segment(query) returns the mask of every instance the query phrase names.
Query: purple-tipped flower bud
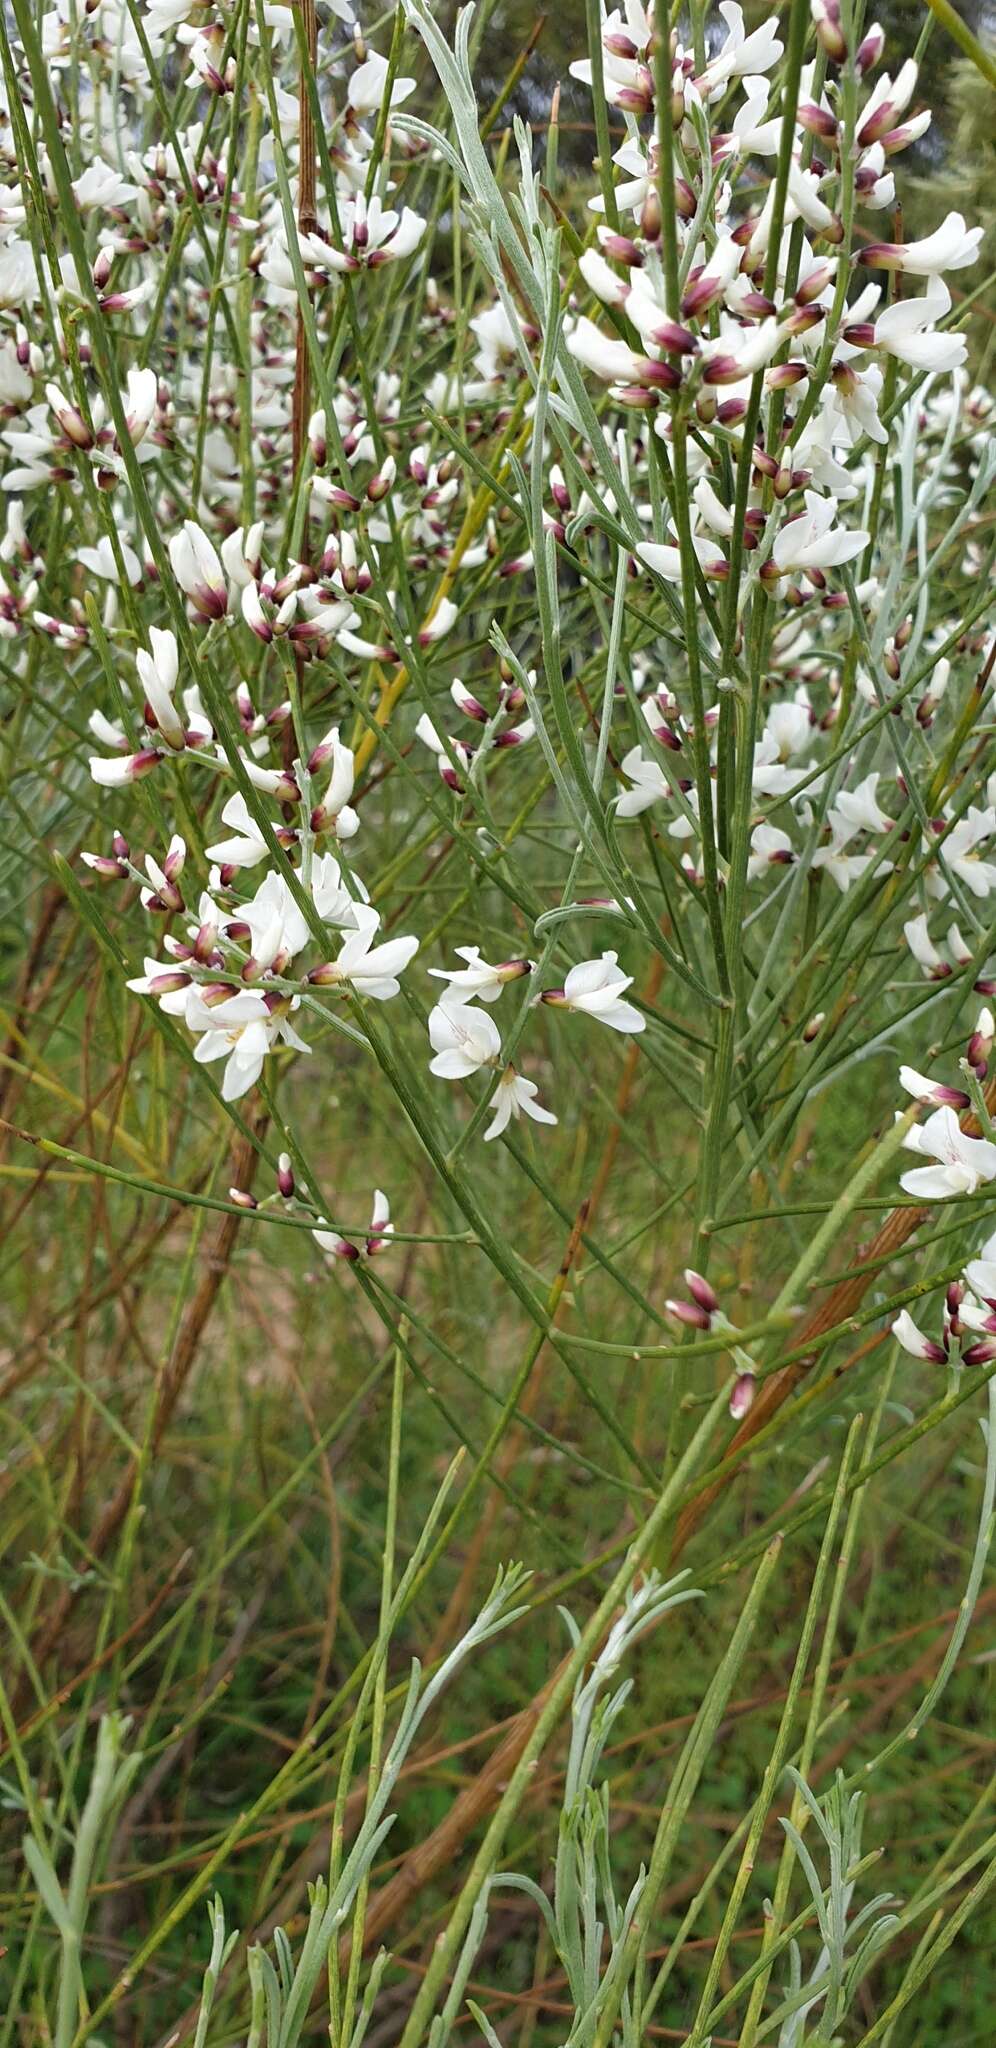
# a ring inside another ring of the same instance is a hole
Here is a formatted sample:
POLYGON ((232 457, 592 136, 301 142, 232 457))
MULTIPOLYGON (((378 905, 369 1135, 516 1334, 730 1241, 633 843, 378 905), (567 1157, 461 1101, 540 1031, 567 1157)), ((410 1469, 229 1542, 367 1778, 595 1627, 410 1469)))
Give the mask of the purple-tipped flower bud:
POLYGON ((837 63, 842 63, 847 56, 847 42, 842 28, 840 0, 811 0, 811 10, 818 41, 828 57, 837 63))
POLYGON ((289 1154, 281 1153, 278 1158, 277 1175, 277 1184, 279 1192, 286 1201, 293 1198, 295 1191, 295 1178, 289 1154))
POLYGON ((859 46, 856 56, 856 67, 863 77, 880 61, 885 47, 885 33, 880 24, 874 23, 859 46))
POLYGON ((199 926, 195 937, 192 950, 194 958, 202 965, 220 964, 220 956, 217 952, 218 927, 212 920, 199 926))
POLYGON ((80 856, 82 860, 100 880, 126 879, 129 871, 123 862, 114 858, 83 851, 80 856))
POLYGON ((756 1380, 753 1372, 745 1370, 737 1374, 730 1396, 729 1413, 734 1420, 740 1421, 746 1416, 753 1404, 756 1390, 756 1380))
POLYGON ((676 1320, 690 1327, 708 1331, 711 1327, 711 1317, 704 1309, 695 1303, 668 1297, 665 1302, 666 1311, 676 1320))
POLYGON ((706 1278, 693 1269, 685 1269, 684 1278, 694 1301, 711 1315, 719 1310, 719 1300, 714 1289, 706 1278))
POLYGON ((393 456, 388 456, 380 472, 371 479, 367 486, 366 496, 371 503, 381 502, 390 492, 396 477, 396 463, 393 456))
POLYGON ((94 447, 94 435, 79 409, 55 384, 48 384, 46 388, 46 398, 64 436, 76 447, 83 451, 87 451, 94 447))
POLYGON ((823 139, 834 141, 837 135, 839 125, 836 118, 830 110, 812 101, 800 103, 796 116, 797 123, 811 133, 823 139))
POLYGON ((231 1202, 241 1209, 251 1211, 258 1209, 258 1202, 251 1192, 232 1186, 228 1191, 231 1202))
POLYGON ((600 231, 599 238, 602 248, 609 259, 627 267, 642 267, 644 260, 644 255, 637 243, 627 236, 608 230, 600 231))
POLYGON ((989 1363, 996 1359, 996 1336, 985 1338, 962 1352, 962 1360, 964 1364, 972 1367, 989 1363))
POLYGON ((996 1028, 992 1011, 987 1007, 980 1012, 975 1029, 969 1040, 967 1050, 967 1061, 980 1081, 985 1079, 989 1060, 991 1056, 996 1028))
POLYGON ((970 1107, 970 1097, 965 1091, 934 1080, 904 1063, 899 1070, 900 1084, 908 1094, 924 1104, 934 1107, 949 1107, 959 1111, 970 1107))

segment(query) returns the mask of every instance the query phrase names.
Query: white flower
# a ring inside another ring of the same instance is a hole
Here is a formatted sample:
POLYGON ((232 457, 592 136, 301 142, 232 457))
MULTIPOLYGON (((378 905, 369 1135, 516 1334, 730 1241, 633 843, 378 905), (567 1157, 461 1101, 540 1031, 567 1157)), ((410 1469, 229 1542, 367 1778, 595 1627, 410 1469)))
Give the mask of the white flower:
POLYGON ((697 317, 723 297, 727 290, 739 273, 744 252, 730 234, 721 236, 707 261, 691 278, 682 300, 681 308, 684 318, 697 317))
POLYGON ((249 924, 251 937, 250 954, 257 968, 277 971, 308 943, 309 933, 307 922, 295 901, 285 878, 272 871, 264 879, 253 898, 238 908, 238 919, 249 924))
POLYGON ((903 1349, 911 1356, 935 1363, 943 1363, 945 1356, 943 1348, 920 1331, 907 1310, 902 1309, 890 1326, 892 1334, 903 1349))
POLYGON ((884 310, 876 320, 874 330, 875 344, 909 367, 938 372, 946 372, 961 367, 967 359, 967 342, 960 334, 935 332, 936 324, 951 308, 950 294, 941 279, 932 279, 924 297, 898 300, 884 310))
POLYGON ((358 880, 354 877, 357 895, 353 897, 343 883, 340 864, 330 852, 313 859, 311 874, 311 893, 316 910, 323 921, 344 928, 355 929, 357 925, 356 912, 357 902, 366 901, 365 892, 358 880))
POLYGON ((714 97, 731 77, 762 73, 771 69, 781 55, 784 47, 777 35, 777 20, 773 15, 751 34, 746 33, 742 8, 733 0, 720 0, 719 11, 727 25, 727 36, 716 57, 711 60, 698 84, 703 97, 714 97))
POLYGON ((394 1233, 394 1226, 390 1219, 390 1206, 388 1198, 382 1190, 375 1188, 369 1229, 365 1247, 368 1256, 372 1257, 388 1248, 389 1242, 394 1233))
POLYGON ((139 188, 122 177, 116 169, 100 160, 88 166, 81 176, 73 181, 72 189, 81 212, 94 207, 123 207, 132 205, 139 197, 139 188))
POLYGON ((762 822, 752 833, 747 868, 747 880, 753 880, 760 876, 771 863, 785 865, 794 862, 795 855, 791 840, 785 832, 762 822))
MULTIPOLYGON (((664 581, 677 582, 681 579, 681 554, 678 546, 671 543, 639 542, 635 551, 636 557, 664 581)), ((693 551, 701 566, 707 571, 724 565, 715 540, 703 535, 693 533, 691 537, 693 551)))
POLYGON ((170 747, 180 751, 185 747, 185 729, 173 702, 173 695, 178 675, 178 653, 176 639, 172 632, 151 627, 150 631, 151 655, 140 649, 136 655, 137 670, 154 723, 170 747))
POLYGON ((500 1056, 501 1044, 499 1029, 489 1013, 466 1004, 444 1001, 434 1007, 429 1016, 428 1029, 434 1056, 430 1063, 430 1072, 440 1078, 453 1079, 467 1078, 484 1066, 494 1064, 500 1056))
POLYGON ((16 309, 20 313, 34 305, 38 297, 38 285, 33 252, 29 243, 14 239, 6 243, 0 250, 0 307, 16 309))
POLYGON ((894 79, 887 73, 880 74, 859 116, 857 134, 859 144, 863 147, 895 128, 899 116, 910 102, 917 83, 918 68, 914 60, 907 58, 894 79))
POLYGON ((199 1035, 193 1058, 200 1064, 226 1059, 221 1092, 224 1101, 237 1100, 258 1080, 267 1053, 280 1038, 305 1054, 311 1049, 294 1032, 282 1007, 271 1008, 266 997, 251 990, 237 991, 215 1004, 206 1003, 197 985, 188 990, 185 1018, 189 1030, 199 1035))
POLYGON ((406 206, 399 212, 385 207, 375 195, 368 201, 358 192, 340 207, 341 248, 335 246, 316 232, 300 238, 301 257, 306 267, 331 272, 349 272, 364 268, 375 269, 411 254, 423 238, 426 221, 406 206))
MULTIPOLYGON (((819 195, 820 179, 816 173, 803 169, 793 162, 790 167, 785 206, 785 222, 789 223, 801 217, 810 228, 818 233, 830 226, 835 216, 819 195)), ((762 209, 750 238, 749 252, 753 259, 766 254, 773 224, 776 182, 772 180, 762 209)))
POLYGON ((711 531, 721 537, 728 538, 733 534, 734 516, 732 509, 723 504, 708 476, 703 476, 696 483, 692 495, 700 519, 711 531))
POLYGON ((958 820, 943 841, 939 850, 946 866, 978 898, 984 898, 996 888, 996 863, 982 859, 976 849, 981 841, 989 839, 996 830, 996 813, 991 809, 981 810, 971 805, 964 816, 958 820))
POLYGON ((556 1116, 541 1106, 537 1099, 538 1090, 534 1082, 516 1073, 510 1064, 502 1075, 491 1101, 493 1113, 492 1119, 484 1133, 484 1141, 488 1142, 505 1130, 511 1120, 517 1120, 522 1113, 534 1121, 550 1125, 558 1123, 556 1116))
POLYGON ((927 915, 922 913, 916 917, 906 922, 903 927, 905 939, 914 958, 929 979, 939 979, 947 977, 951 972, 950 964, 945 961, 929 937, 927 915))
MULTIPOLYGON (((841 892, 846 894, 852 882, 864 874, 875 858, 872 853, 852 853, 847 850, 856 829, 831 813, 830 820, 832 839, 830 846, 818 849, 813 857, 812 866, 817 869, 823 868, 831 875, 841 892)), ((883 875, 891 872, 893 863, 879 860, 877 864, 879 873, 883 875)))
POLYGON ((186 1010, 188 990, 191 986, 191 978, 187 973, 177 970, 170 962, 162 962, 147 956, 144 960, 144 974, 130 979, 125 983, 130 991, 140 994, 155 996, 164 1013, 182 1017, 186 1010))
POLYGON ((899 1069, 899 1081, 903 1089, 917 1100, 933 1107, 949 1106, 958 1109, 969 1107, 970 1098, 964 1090, 955 1089, 933 1080, 905 1063, 899 1069))
POLYGON ((242 591, 255 581, 255 576, 261 569, 261 552, 264 533, 264 521, 257 521, 247 530, 241 526, 228 535, 221 544, 220 553, 224 569, 232 589, 242 591))
POLYGON ((920 1126, 912 1126, 904 1141, 906 1148, 935 1160, 935 1165, 915 1168, 901 1177, 901 1185, 905 1192, 925 1201, 943 1200, 953 1195, 974 1193, 982 1185, 996 1178, 996 1146, 987 1140, 971 1137, 962 1131, 955 1111, 949 1107, 940 1107, 920 1126))
POLYGON ((124 400, 124 406, 129 438, 136 447, 144 439, 155 413, 158 400, 158 381, 155 370, 134 368, 128 371, 124 400))
POLYGON ((852 831, 863 829, 880 833, 891 829, 894 821, 883 811, 877 801, 876 792, 880 777, 878 771, 868 775, 851 791, 842 790, 837 796, 833 809, 852 831))
POLYGON ((590 248, 584 251, 579 259, 579 268, 593 293, 606 304, 621 306, 629 296, 630 287, 622 281, 598 249, 590 248))
POLYGON ((162 866, 150 852, 144 856, 144 866, 152 886, 140 889, 140 900, 145 910, 180 910, 185 906, 177 884, 186 861, 186 843, 180 835, 173 834, 162 866))
POLYGON ((205 848, 207 859, 224 867, 239 868, 255 866, 267 856, 269 850, 256 822, 250 813, 244 795, 237 793, 226 802, 221 814, 222 822, 232 828, 232 836, 205 848))
POLYGON ((952 211, 932 234, 915 242, 904 244, 877 243, 867 246, 857 259, 864 264, 930 278, 938 276, 944 271, 971 266, 977 259, 984 229, 978 227, 968 230, 962 215, 952 211))
POLYGON ((227 610, 228 598, 226 581, 218 555, 203 529, 192 520, 186 520, 180 533, 171 537, 168 544, 169 558, 177 581, 199 614, 206 619, 221 618, 227 610))
POLYGON ((380 914, 369 905, 357 902, 353 911, 357 928, 346 937, 335 962, 314 971, 311 979, 323 986, 349 983, 360 995, 380 1001, 388 1000, 399 993, 400 985, 397 977, 410 962, 418 948, 418 938, 409 935, 377 944, 373 943, 380 924, 380 914))
MULTIPOLYGON (((786 734, 784 725, 776 725, 773 717, 769 717, 768 724, 755 746, 752 776, 752 788, 755 795, 770 796, 779 799, 792 796, 801 782, 805 780, 814 763, 799 763, 794 766, 788 765, 787 755, 792 749, 786 746, 786 734)), ((809 721, 806 713, 806 730, 809 731, 809 721)))
POLYGON ((616 803, 616 813, 619 818, 634 818, 655 802, 670 795, 668 783, 658 762, 645 756, 639 746, 635 746, 623 757, 621 767, 633 786, 620 795, 616 803))
POLYGON ((633 977, 626 976, 618 966, 618 955, 613 951, 605 951, 601 957, 583 962, 569 970, 562 990, 544 992, 542 1001, 593 1017, 619 1032, 639 1033, 645 1029, 646 1020, 634 1006, 622 1000, 625 990, 631 986, 633 977))
POLYGON ((323 804, 332 817, 336 815, 350 799, 354 785, 354 754, 341 740, 338 727, 332 727, 327 743, 331 748, 331 766, 329 780, 323 800, 323 804))
POLYGON ((770 94, 770 86, 764 77, 753 76, 744 79, 744 101, 734 118, 731 133, 717 140, 723 157, 776 154, 779 144, 781 125, 779 119, 765 120, 770 94))
POLYGON ((984 1243, 977 1258, 968 1262, 964 1269, 964 1277, 975 1295, 992 1309, 996 1304, 996 1233, 984 1243))
POLYGON ((810 706, 804 692, 793 699, 776 702, 768 710, 763 737, 774 741, 778 759, 784 762, 801 751, 810 739, 813 724, 810 706))
POLYGON ((852 560, 867 547, 870 536, 865 530, 850 530, 833 525, 838 508, 835 500, 807 490, 804 494, 806 513, 785 523, 776 535, 772 550, 772 558, 779 572, 834 567, 852 560))
POLYGON ((461 1007, 475 999, 490 1005, 497 1001, 507 983, 530 971, 530 963, 523 959, 515 959, 493 966, 482 958, 479 948, 475 946, 455 947, 456 954, 466 963, 463 968, 455 970, 429 969, 430 974, 449 983, 450 987, 442 999, 444 1005, 461 1007))
POLYGON ((747 378, 769 363, 784 337, 777 321, 771 317, 746 328, 727 316, 721 316, 720 331, 716 337, 704 340, 702 348, 703 375, 706 383, 716 385, 731 384, 747 378))
MULTIPOLYGON (((389 67, 388 61, 377 52, 370 52, 363 63, 354 71, 348 83, 347 92, 348 103, 353 110, 362 115, 377 114, 382 104, 389 67)), ((396 76, 392 82, 390 107, 401 105, 415 89, 416 82, 414 78, 396 76)))
POLYGON ((639 356, 621 339, 607 336, 589 319, 583 316, 576 321, 567 338, 568 351, 584 366, 606 382, 634 384, 640 381, 644 359, 639 356))
POLYGON ((98 785, 111 788, 122 788, 130 785, 153 769, 162 757, 155 749, 147 749, 137 754, 120 754, 111 758, 90 757, 88 765, 91 777, 98 785))
MULTIPOLYGON (((76 560, 93 574, 114 584, 118 583, 118 569, 108 536, 103 534, 95 547, 83 547, 77 551, 76 560)), ((129 585, 134 587, 140 583, 142 576, 142 565, 133 548, 121 537, 121 556, 129 585)))

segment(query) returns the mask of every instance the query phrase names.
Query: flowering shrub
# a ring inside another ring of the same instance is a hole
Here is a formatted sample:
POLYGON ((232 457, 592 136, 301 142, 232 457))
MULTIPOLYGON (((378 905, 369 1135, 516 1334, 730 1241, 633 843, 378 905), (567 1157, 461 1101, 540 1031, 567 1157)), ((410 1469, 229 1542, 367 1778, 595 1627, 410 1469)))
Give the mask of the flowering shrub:
MULTIPOLYGON (((553 1712, 537 1708, 493 1793, 496 1815, 409 2011, 402 2044, 444 2048, 482 1943, 492 1888, 526 1891, 566 1976, 574 2041, 641 2040, 695 1916, 652 1981, 647 1946, 677 1838, 777 1557, 748 1534, 741 1562, 764 1557, 726 1660, 706 1689, 645 1871, 616 1896, 598 1762, 623 1693, 595 1708, 625 1648, 679 1603, 653 1569, 687 1540, 769 1430, 850 1422, 844 1459, 806 1504, 826 1525, 788 1696, 798 1706, 838 1519, 871 1475, 996 1383, 993 1040, 996 772, 991 759, 993 398, 974 374, 982 230, 951 210, 930 233, 904 236, 896 177, 932 120, 919 61, 895 60, 857 0, 796 0, 750 24, 734 0, 672 25, 638 0, 589 13, 588 54, 570 67, 596 146, 582 194, 560 175, 560 87, 539 133, 476 101, 479 25, 465 9, 450 36, 427 0, 366 36, 346 4, 101 0, 35 17, 16 0, 5 43, 0 591, 13 840, 33 834, 109 989, 117 1033, 139 1050, 128 1100, 142 1132, 178 1106, 232 1143, 224 1179, 142 1168, 152 1144, 48 1150, 140 1194, 217 1209, 276 1274, 305 1236, 323 1288, 364 1315, 422 1388, 463 1361, 403 1261, 446 1246, 450 1290, 484 1261, 488 1299, 465 1484, 444 1535, 508 1480, 517 1433, 607 1484, 593 1614, 546 1697, 575 1716, 553 1888, 497 1868, 553 1712), (532 1402, 547 1345, 600 1433, 596 1457, 532 1402), (615 1390, 627 1374, 650 1374, 658 1423, 633 1434, 615 1390), (870 1374, 871 1425, 845 1405, 870 1374), (880 1231, 858 1246, 857 1218, 880 1208, 880 1231), (903 1422, 882 1435, 894 1386, 903 1422)), ((736 1834, 744 1859, 681 2036, 703 2048, 733 2004, 742 2044, 841 2040, 856 2011, 882 2040, 945 1951, 931 1934, 883 1980, 878 1958, 942 1890, 850 1909, 862 1861, 853 1780, 811 1791, 839 1593, 804 1735, 786 1718, 736 1834), (723 1967, 767 1816, 791 1761, 798 1765, 760 1958, 731 1988, 723 1967)), ((251 2041, 295 2042, 347 1914, 356 1914, 345 1993, 333 1969, 333 2034, 360 2047, 384 1966, 358 1986, 368 1882, 391 1790, 431 1697, 414 1688, 383 1760, 386 1646, 427 1557, 428 1533, 396 1600, 389 1578, 338 1798, 368 1711, 374 1732, 364 1825, 317 1892, 297 1973, 250 1953, 251 2041)), ((34 1883, 64 1942, 56 2048, 82 2048, 131 1986, 131 1967, 89 2003, 77 1956, 95 1840, 125 1799, 124 1729, 107 1721, 68 1893, 54 1874, 60 1846, 26 1792, 34 1883)), ((994 1440, 990 1429, 980 1538, 940 1685, 960 1653, 989 1543, 994 1440)), ((86 1556, 135 1539, 128 1476, 120 1510, 90 1524, 86 1556)), ((443 1667, 446 1677, 501 1624, 514 1573, 443 1667)), ((174 1371, 155 1395, 148 1441, 157 1451, 185 1383, 174 1371)), ((219 1905, 201 2028, 231 1949, 219 1905)))

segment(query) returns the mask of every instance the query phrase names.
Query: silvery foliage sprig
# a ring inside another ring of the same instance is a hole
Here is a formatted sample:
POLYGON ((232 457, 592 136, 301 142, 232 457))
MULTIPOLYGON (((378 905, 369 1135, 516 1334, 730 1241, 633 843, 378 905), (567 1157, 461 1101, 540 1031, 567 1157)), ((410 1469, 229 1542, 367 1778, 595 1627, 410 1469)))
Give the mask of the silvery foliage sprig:
POLYGON ((837 2031, 876 1955, 885 1947, 899 1922, 892 1893, 879 1893, 852 1915, 856 1868, 861 1863, 861 1832, 865 1795, 859 1790, 846 1795, 840 1773, 827 1797, 819 1801, 797 1771, 789 1766, 789 1775, 820 1837, 828 1862, 828 1878, 821 1878, 817 1864, 799 1829, 786 1817, 781 1822, 807 1879, 822 1946, 804 1983, 800 1944, 794 1939, 790 1945, 789 1980, 783 2005, 785 2016, 778 2036, 779 2048, 803 2048, 803 2043, 829 2043, 837 2038, 837 2031), (808 2016, 819 2009, 817 2031, 807 2032, 808 2016))
POLYGON ((103 1716, 98 1724, 94 1759, 88 1792, 72 1840, 70 1867, 65 1885, 60 1882, 56 1868, 62 1841, 50 1841, 44 1812, 38 1811, 32 1787, 25 1786, 26 1802, 33 1825, 23 1844, 24 1855, 41 1900, 58 1933, 61 1953, 56 2024, 51 2048, 68 2048, 75 2034, 83 1986, 82 1949, 95 1872, 105 1848, 114 1821, 142 1764, 141 1751, 124 1752, 131 1720, 116 1712, 103 1716))
MULTIPOLYGON (((310 1910, 303 1947, 292 1974, 288 1976, 289 1952, 285 1938, 277 1943, 278 1971, 260 1947, 250 1952, 250 1972, 255 2000, 261 1984, 266 1999, 267 2023, 266 2048, 294 2048, 307 2019, 311 1999, 327 1961, 330 1945, 344 1924, 377 1853, 396 1819, 387 1809, 405 1759, 427 1715, 469 1655, 506 1629, 527 1610, 512 1603, 528 1582, 529 1572, 514 1564, 498 1571, 487 1599, 473 1622, 424 1686, 419 1661, 414 1659, 405 1701, 373 1795, 342 1868, 331 1890, 322 1878, 309 1888, 310 1910)), ((376 1965, 377 1974, 358 2015, 351 2048, 359 2048, 383 1963, 376 1965)))
MULTIPOLYGON (((631 1677, 612 1687, 618 1671, 641 1636, 668 1613, 701 1596, 684 1571, 664 1582, 653 1570, 628 1595, 588 1673, 580 1672, 572 1700, 569 1744, 557 1830, 557 1847, 549 1894, 533 1879, 519 1871, 495 1870, 482 1887, 445 2000, 429 2031, 429 2048, 444 2048, 463 2004, 466 1986, 486 1933, 490 1897, 501 1888, 523 1893, 539 1910, 554 1953, 564 1970, 575 2014, 565 2039, 577 2048, 592 2038, 607 1998, 614 1992, 624 1959, 624 1943, 647 1879, 642 1866, 624 1899, 618 1896, 611 1854, 609 1785, 596 1781, 605 1745, 633 1690, 631 1677)), ((621 2014, 626 2039, 633 2032, 629 1992, 623 1991, 621 2014)), ((575 1649, 581 1632, 567 1609, 559 1609, 575 1649)), ((481 2010, 472 2004, 473 2013, 491 2043, 494 2034, 481 2010)))
MULTIPOLYGON (((425 1720, 466 1660, 528 1611, 517 1599, 529 1582, 529 1571, 514 1563, 498 1570, 488 1595, 475 1618, 426 1683, 418 1659, 414 1660, 398 1724, 355 1838, 333 1884, 321 1878, 309 1887, 309 1914, 304 1939, 296 1962, 286 1934, 278 1928, 274 1936, 275 1963, 260 1944, 250 1949, 247 1960, 252 2020, 246 2048, 296 2048, 332 1945, 349 1916, 359 1890, 396 1819, 388 1807, 406 1759, 425 1720)), ((90 1790, 75 1835, 68 1883, 64 1892, 56 1877, 54 1855, 45 1842, 41 1815, 24 1844, 24 1853, 42 1901, 61 1937, 63 1954, 55 2048, 68 2048, 75 2032, 82 1989, 82 1942, 91 1885, 111 1824, 142 1764, 142 1752, 123 1753, 129 1720, 114 1713, 100 1720, 90 1790)), ((199 2048, 205 2038, 219 1980, 237 1940, 237 1932, 227 1933, 222 1903, 216 1896, 208 1905, 212 1942, 203 1985, 195 2044, 199 2048)), ((348 2048, 360 2048, 387 1958, 379 1955, 372 1966, 348 2048)))

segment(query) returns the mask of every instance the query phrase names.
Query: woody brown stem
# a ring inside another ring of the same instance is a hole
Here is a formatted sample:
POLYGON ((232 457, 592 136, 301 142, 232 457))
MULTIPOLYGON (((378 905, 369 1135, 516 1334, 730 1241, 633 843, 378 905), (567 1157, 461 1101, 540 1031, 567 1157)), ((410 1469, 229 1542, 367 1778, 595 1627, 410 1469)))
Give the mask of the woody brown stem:
MULTIPOLYGON (((513 1723, 486 1765, 479 1771, 432 1834, 419 1843, 393 1877, 369 1902, 364 1931, 364 1947, 378 1939, 426 1884, 457 1855, 468 1837, 497 1803, 527 1743, 548 1696, 560 1675, 562 1665, 513 1723)), ((853 1262, 863 1269, 843 1277, 808 1314, 794 1338, 793 1346, 820 1338, 855 1312, 878 1269, 877 1261, 894 1256, 923 1223, 930 1210, 903 1206, 891 1212, 865 1252, 853 1262)), ((767 1377, 753 1406, 726 1449, 728 1458, 750 1441, 774 1417, 815 1363, 815 1354, 799 1357, 767 1377)), ((715 1501, 727 1489, 734 1474, 726 1472, 692 1501, 677 1520, 671 1556, 675 1562, 715 1501)), ((971 1135, 979 1135, 979 1124, 972 1115, 964 1115, 961 1126, 971 1135)), ((996 1110, 996 1079, 988 1084, 985 1100, 990 1111, 996 1110)))

